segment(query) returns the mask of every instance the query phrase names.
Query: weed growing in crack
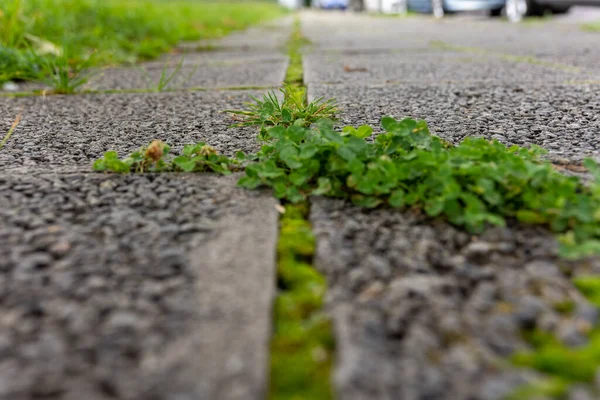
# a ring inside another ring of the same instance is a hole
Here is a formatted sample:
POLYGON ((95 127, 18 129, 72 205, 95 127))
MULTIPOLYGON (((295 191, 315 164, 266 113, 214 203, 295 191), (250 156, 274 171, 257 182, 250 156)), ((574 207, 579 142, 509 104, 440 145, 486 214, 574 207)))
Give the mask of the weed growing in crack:
POLYGON ((259 135, 259 139, 264 140, 269 140, 269 136, 265 133, 267 128, 276 126, 287 127, 293 125, 303 127, 308 127, 322 119, 335 119, 335 113, 338 111, 336 101, 332 99, 326 101, 321 98, 316 99, 312 102, 307 102, 306 93, 298 90, 287 84, 284 88, 280 89, 283 98, 282 102, 274 92, 269 92, 260 99, 253 97, 254 103, 246 103, 247 110, 226 110, 225 112, 232 114, 237 121, 234 127, 253 126, 257 126, 260 128, 259 135))
MULTIPOLYGON (((578 178, 563 175, 539 157, 544 151, 535 145, 530 149, 513 146, 508 148, 501 143, 480 138, 467 138, 456 147, 430 134, 426 122, 408 118, 400 120, 385 116, 381 122, 383 130, 372 142, 365 140, 374 132, 371 126, 346 127, 337 132, 331 119, 320 119, 337 109, 335 102, 319 100, 305 106, 293 98, 293 89, 287 87, 282 103, 271 92, 244 111, 229 111, 244 118, 238 125, 260 127, 260 139, 266 142, 258 153, 246 158, 245 175, 238 183, 245 188, 271 187, 276 197, 294 203, 305 201, 312 194, 348 199, 357 205, 369 208, 385 205, 396 208, 421 210, 431 217, 442 217, 472 233, 479 233, 489 225, 506 225, 507 219, 529 224, 545 225, 559 235, 563 257, 576 258, 600 253, 600 167, 590 159, 584 164, 597 179, 590 186, 583 185, 578 178)), ((239 167, 239 159, 221 158, 210 163, 208 170, 230 171, 232 165, 239 167)), ((127 161, 128 168, 117 168, 128 172, 140 162, 127 161)), ((168 170, 184 169, 175 165, 168 170)), ((111 162, 115 162, 115 155, 110 153, 111 162)))

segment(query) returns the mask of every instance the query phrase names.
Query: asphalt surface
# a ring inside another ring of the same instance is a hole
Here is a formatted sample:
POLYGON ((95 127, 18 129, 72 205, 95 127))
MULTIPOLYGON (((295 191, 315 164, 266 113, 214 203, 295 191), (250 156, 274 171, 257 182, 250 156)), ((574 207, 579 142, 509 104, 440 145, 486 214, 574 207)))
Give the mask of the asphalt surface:
MULTIPOLYGON (((100 70, 87 85, 94 89, 155 89, 162 73, 174 71, 179 60, 185 61, 166 92, 89 94, 65 96, 0 97, 0 130, 6 132, 17 115, 22 114, 21 122, 0 152, 0 400, 115 400, 265 399, 268 388, 268 347, 276 279, 277 203, 268 191, 246 191, 235 186, 236 178, 208 174, 116 175, 91 173, 91 163, 109 149, 124 155, 157 138, 169 143, 175 153, 185 144, 203 140, 226 155, 259 150, 253 129, 230 129, 233 120, 222 110, 240 107, 267 87, 279 87, 288 64, 284 46, 291 33, 291 17, 215 41, 180 44, 179 53, 137 67, 100 70)), ((516 351, 528 348, 520 332, 533 327, 553 334, 568 347, 585 345, 589 328, 598 323, 598 310, 570 283, 573 276, 600 272, 600 259, 569 263, 558 258, 556 240, 547 230, 513 224, 472 237, 442 221, 431 221, 418 213, 360 209, 338 200, 313 198, 310 219, 318 242, 314 265, 328 278, 327 310, 334 322, 337 351, 333 384, 336 397, 343 400, 499 400, 520 386, 541 378, 538 372, 515 368, 506 360, 516 351), (573 313, 558 312, 557 304, 572 303, 573 313)), ((517 25, 471 16, 433 20, 428 17, 382 18, 351 13, 301 13, 302 31, 312 42, 304 54, 305 82, 311 97, 336 97, 341 105, 340 124, 377 124, 383 115, 426 119, 432 132, 455 144, 468 136, 481 136, 510 144, 543 146, 553 161, 578 166, 584 157, 600 157, 600 33, 583 32, 576 17, 517 25)), ((598 384, 570 388, 569 399, 586 400, 600 397, 598 384)))

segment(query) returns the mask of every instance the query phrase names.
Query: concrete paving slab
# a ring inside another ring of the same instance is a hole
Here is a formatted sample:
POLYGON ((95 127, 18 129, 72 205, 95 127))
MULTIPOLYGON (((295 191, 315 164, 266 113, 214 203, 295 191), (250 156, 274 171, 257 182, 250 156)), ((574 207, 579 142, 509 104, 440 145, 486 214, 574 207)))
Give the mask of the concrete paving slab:
POLYGON ((562 83, 576 81, 600 81, 600 74, 574 68, 554 66, 550 64, 542 65, 529 62, 518 62, 496 56, 447 52, 431 53, 396 53, 385 52, 377 54, 344 55, 326 54, 308 54, 304 57, 305 81, 309 83, 341 83, 348 84, 393 83, 404 82, 427 84, 488 82, 518 84, 562 83))
POLYGON ((191 52, 167 54, 154 61, 146 62, 140 65, 147 69, 162 69, 166 67, 176 67, 181 61, 184 66, 206 65, 228 66, 240 64, 266 63, 287 61, 288 57, 279 50, 258 49, 260 50, 246 49, 233 50, 229 49, 214 48, 209 50, 191 52))
POLYGON ((284 79, 288 63, 287 56, 263 60, 257 59, 239 62, 215 61, 211 63, 195 63, 191 61, 179 68, 171 62, 166 65, 151 64, 149 68, 145 66, 122 68, 115 68, 105 69, 93 75, 82 89, 95 90, 150 89, 156 89, 161 81, 173 75, 173 79, 165 85, 165 89, 214 88, 242 87, 255 86, 271 87, 280 86, 284 79))
POLYGON ((266 393, 278 216, 271 193, 236 188, 236 176, 224 177, 207 174, 148 175, 56 174, 0 175, 0 180, 0 377, 0 398, 15 400, 38 398, 69 400, 146 399, 150 400, 213 399, 262 399, 266 393))
POLYGON ((587 157, 600 158, 600 99, 597 94, 599 85, 497 85, 481 84, 476 85, 436 85, 432 86, 412 85, 360 86, 332 85, 309 85, 309 96, 314 97, 337 98, 341 108, 341 123, 354 125, 369 124, 378 128, 381 116, 390 115, 398 118, 409 117, 426 120, 432 133, 457 144, 467 136, 481 136, 491 139, 496 139, 508 145, 516 144, 522 146, 537 144, 548 150, 551 159, 577 161, 587 157))
POLYGON ((90 171, 92 162, 108 150, 116 150, 124 156, 155 139, 160 139, 170 144, 174 152, 180 151, 183 145, 203 140, 226 155, 234 155, 236 151, 255 152, 259 149, 255 129, 227 129, 235 120, 221 111, 233 108, 238 109, 243 107, 243 103, 251 100, 251 95, 262 96, 262 91, 203 91, 192 92, 125 94, 91 94, 72 96, 56 96, 16 98, 0 98, 0 127, 4 133, 20 111, 23 115, 21 122, 4 148, 0 150, 0 169, 7 171, 90 171))
POLYGON ((205 40, 181 43, 178 47, 183 50, 192 50, 200 46, 213 46, 221 48, 226 48, 234 50, 255 49, 284 49, 286 43, 289 39, 294 21, 293 15, 287 17, 276 19, 240 32, 234 32, 222 38, 214 40, 205 40))
POLYGON ((449 46, 462 47, 465 52, 485 50, 492 53, 504 53, 530 57, 538 57, 548 62, 560 63, 599 71, 598 33, 584 31, 577 25, 562 25, 550 23, 530 23, 516 24, 485 18, 476 20, 455 16, 449 16, 439 21, 423 15, 405 18, 386 18, 347 13, 318 14, 309 12, 302 15, 303 25, 303 33, 313 41, 312 46, 315 51, 346 50, 424 50, 444 43, 449 46))
POLYGON ((328 284, 327 308, 334 319, 337 355, 335 378, 336 399, 345 400, 382 399, 462 399, 501 400, 519 386, 533 381, 538 375, 530 370, 513 368, 507 358, 510 354, 527 347, 520 330, 533 326, 553 334, 572 345, 578 340, 587 341, 584 335, 567 336, 564 332, 573 332, 589 310, 592 325, 597 317, 596 308, 586 300, 571 283, 572 274, 600 273, 600 259, 577 263, 568 263, 557 258, 555 239, 544 229, 512 225, 506 228, 491 229, 479 237, 473 237, 441 221, 433 221, 417 213, 383 209, 367 210, 352 206, 341 200, 314 198, 311 203, 311 223, 317 239, 316 267, 325 274, 328 284), (565 300, 574 301, 573 315, 561 315, 553 305, 565 300))
POLYGON ((440 38, 432 35, 420 34, 431 22, 429 18, 420 16, 413 18, 400 19, 392 18, 376 18, 353 13, 331 12, 326 13, 304 12, 301 16, 303 35, 309 39, 314 50, 347 50, 370 49, 410 49, 427 48, 431 40, 440 38))

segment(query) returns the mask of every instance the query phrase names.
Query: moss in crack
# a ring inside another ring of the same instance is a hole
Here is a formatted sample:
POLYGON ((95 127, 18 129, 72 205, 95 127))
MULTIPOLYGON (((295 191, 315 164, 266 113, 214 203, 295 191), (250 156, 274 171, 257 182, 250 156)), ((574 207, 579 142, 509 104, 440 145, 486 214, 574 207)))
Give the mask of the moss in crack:
POLYGON ((302 52, 302 48, 312 43, 302 35, 301 28, 301 24, 299 19, 296 18, 291 36, 287 44, 288 55, 290 59, 288 68, 286 73, 285 80, 285 84, 296 86, 300 89, 303 87, 303 73, 302 52))
POLYGON ((275 322, 274 333, 271 344, 271 370, 270 399, 284 400, 295 399, 313 399, 326 400, 332 398, 330 380, 334 343, 329 320, 322 310, 326 285, 325 279, 312 266, 312 259, 315 247, 315 242, 308 219, 308 203, 286 205, 280 224, 280 237, 278 245, 278 285, 280 292, 275 303, 275 322))
MULTIPOLYGON (((583 324, 580 328, 588 337, 588 341, 585 345, 578 347, 568 347, 551 334, 537 329, 530 331, 524 332, 525 340, 533 347, 531 351, 518 353, 512 356, 512 361, 519 366, 532 368, 545 374, 546 378, 538 382, 522 387, 506 398, 510 400, 524 400, 534 398, 542 395, 552 399, 563 399, 572 384, 590 384, 589 389, 595 396, 600 396, 591 385, 596 378, 597 371, 600 367, 600 326, 593 327, 583 324)), ((600 276, 582 276, 574 279, 574 284, 590 302, 600 308, 600 276)))
MULTIPOLYGON (((315 249, 315 241, 308 218, 309 212, 309 202, 294 204, 287 204, 280 220, 280 236, 278 244, 278 268, 277 272, 279 293, 275 303, 274 332, 271 344, 271 376, 269 398, 273 400, 307 400, 312 399, 327 400, 333 398, 330 379, 333 360, 334 342, 330 320, 322 310, 326 288, 325 278, 312 265, 312 260, 315 249)), ((297 17, 294 23, 293 31, 287 45, 290 60, 285 79, 287 95, 307 107, 306 90, 303 83, 302 47, 310 43, 302 34, 300 21, 297 17)))

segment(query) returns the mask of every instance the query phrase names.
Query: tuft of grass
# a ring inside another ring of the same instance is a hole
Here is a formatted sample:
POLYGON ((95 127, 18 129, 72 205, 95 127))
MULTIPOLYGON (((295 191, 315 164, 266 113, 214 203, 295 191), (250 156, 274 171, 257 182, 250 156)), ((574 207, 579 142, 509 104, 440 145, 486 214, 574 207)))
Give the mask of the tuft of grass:
MULTIPOLYGON (((139 69, 144 75, 150 89, 155 92, 161 92, 165 91, 173 80, 181 71, 183 66, 184 58, 182 57, 175 67, 170 73, 168 70, 170 65, 165 64, 161 72, 158 82, 154 85, 152 83, 148 73, 145 69, 141 68, 139 69)), ((195 65, 191 72, 188 75, 181 83, 182 86, 191 79, 198 69, 198 65, 195 65)))
POLYGON ((38 67, 38 71, 35 76, 38 80, 51 87, 54 94, 73 94, 80 88, 87 83, 92 74, 90 67, 93 62, 93 55, 77 63, 71 64, 68 52, 62 51, 61 54, 43 57, 32 52, 31 57, 35 62, 38 67))
POLYGON ((306 91, 290 85, 285 85, 280 91, 284 100, 280 101, 275 92, 268 92, 260 99, 253 97, 254 102, 246 103, 247 110, 225 110, 225 112, 232 114, 237 121, 234 126, 238 127, 249 126, 260 126, 259 138, 265 138, 266 128, 276 126, 282 126, 287 127, 293 125, 307 127, 321 119, 327 118, 331 119, 335 119, 335 114, 338 110, 334 99, 326 100, 319 98, 309 103, 307 99, 306 91))
MULTIPOLYGON (((53 56, 46 50, 51 49, 68 52, 68 64, 75 69, 89 58, 90 54, 95 53, 93 65, 113 65, 154 58, 168 51, 181 41, 215 38, 283 14, 285 10, 274 3, 255 1, 241 2, 204 2, 192 0, 176 0, 172 1, 156 0, 7 0, 0 2, 0 55, 10 53, 10 58, 18 61, 1 70, 0 81, 37 78, 34 73, 39 66, 29 56, 29 48, 34 47, 37 55, 44 58, 53 56)), ((4 65, 0 56, 0 66, 4 65)))

